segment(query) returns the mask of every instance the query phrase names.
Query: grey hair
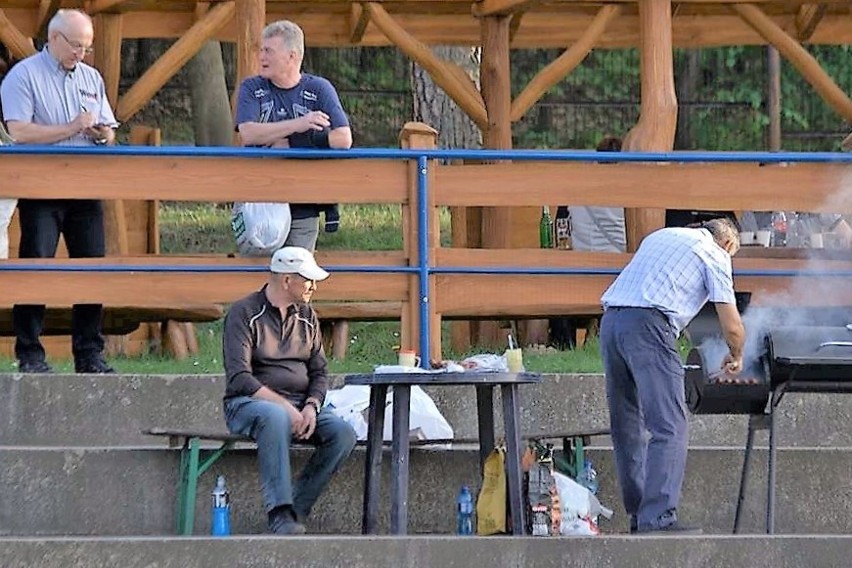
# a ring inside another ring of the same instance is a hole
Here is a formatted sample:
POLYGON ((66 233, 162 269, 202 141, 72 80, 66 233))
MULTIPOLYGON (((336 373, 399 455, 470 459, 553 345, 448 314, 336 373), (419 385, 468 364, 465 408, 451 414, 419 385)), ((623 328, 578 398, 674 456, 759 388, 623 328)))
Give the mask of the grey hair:
POLYGON ((264 29, 262 35, 263 39, 269 39, 275 37, 280 37, 287 49, 295 51, 302 60, 305 48, 303 30, 296 24, 288 20, 280 20, 269 24, 264 29))
POLYGON ((740 241, 739 230, 732 220, 725 217, 720 218, 712 219, 701 224, 701 227, 707 229, 712 235, 715 241, 721 245, 728 241, 734 241, 739 249, 740 241))
POLYGON ((66 33, 68 32, 72 18, 82 16, 93 29, 93 22, 90 16, 81 10, 71 9, 59 9, 49 22, 48 27, 48 35, 52 34, 55 31, 66 33))

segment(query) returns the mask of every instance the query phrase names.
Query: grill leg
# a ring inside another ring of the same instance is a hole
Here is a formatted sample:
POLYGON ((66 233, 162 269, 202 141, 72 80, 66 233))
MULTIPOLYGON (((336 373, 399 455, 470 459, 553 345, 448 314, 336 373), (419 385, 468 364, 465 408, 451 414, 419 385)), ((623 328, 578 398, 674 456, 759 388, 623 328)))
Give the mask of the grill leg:
POLYGON ((775 411, 778 404, 783 393, 777 394, 773 391, 769 414, 769 440, 768 463, 767 494, 766 525, 766 534, 774 534, 775 479, 776 451, 775 426, 775 411))
POLYGON ((738 534, 740 529, 741 515, 745 497, 751 460, 751 453, 753 448, 755 431, 760 428, 760 423, 764 417, 757 415, 750 415, 742 470, 736 508, 733 533, 738 534))

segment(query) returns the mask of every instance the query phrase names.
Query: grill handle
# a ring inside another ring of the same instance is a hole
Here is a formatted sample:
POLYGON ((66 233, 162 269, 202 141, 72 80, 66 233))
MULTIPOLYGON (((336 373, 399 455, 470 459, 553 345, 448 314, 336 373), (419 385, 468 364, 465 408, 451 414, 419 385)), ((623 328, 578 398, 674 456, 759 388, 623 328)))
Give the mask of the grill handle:
POLYGON ((852 342, 848 341, 829 341, 821 343, 816 350, 818 351, 826 347, 852 347, 852 342))

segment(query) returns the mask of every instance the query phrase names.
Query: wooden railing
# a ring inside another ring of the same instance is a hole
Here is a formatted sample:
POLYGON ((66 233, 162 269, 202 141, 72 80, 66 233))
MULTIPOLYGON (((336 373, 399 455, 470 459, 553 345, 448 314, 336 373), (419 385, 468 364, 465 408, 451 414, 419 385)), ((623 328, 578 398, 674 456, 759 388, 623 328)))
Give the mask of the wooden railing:
MULTIPOLYGON (((405 150, 355 150, 343 153, 222 149, 138 148, 94 149, 76 153, 73 149, 21 147, 0 151, 0 193, 10 197, 53 198, 152 199, 225 202, 236 200, 343 203, 398 203, 403 209, 403 251, 321 251, 318 258, 335 273, 319 290, 315 301, 401 301, 402 343, 441 356, 440 323, 443 318, 527 317, 599 312, 599 297, 630 255, 535 249, 476 249, 440 247, 438 209, 447 206, 533 206, 563 204, 725 210, 851 211, 850 202, 841 196, 845 178, 852 179, 850 156, 832 154, 799 156, 824 162, 761 165, 757 162, 798 157, 764 154, 720 156, 752 161, 707 163, 713 156, 619 154, 610 159, 655 161, 606 165, 595 162, 547 161, 567 158, 601 160, 601 154, 468 152, 467 158, 516 160, 512 162, 488 165, 443 165, 436 160, 446 154, 434 151, 434 131, 422 125, 409 125, 403 134, 405 150), (673 163, 694 158, 696 163, 673 163)), ((90 259, 12 260, 0 262, 0 308, 26 302, 63 306, 78 302, 99 302, 112 306, 168 307, 231 302, 259 286, 265 278, 265 260, 203 256, 144 255, 90 259)), ((796 300, 817 305, 852 305, 852 255, 834 251, 819 258, 735 258, 736 288, 753 292, 755 303, 787 302, 780 294, 794 285, 812 289, 832 283, 835 295, 815 294, 796 300)))

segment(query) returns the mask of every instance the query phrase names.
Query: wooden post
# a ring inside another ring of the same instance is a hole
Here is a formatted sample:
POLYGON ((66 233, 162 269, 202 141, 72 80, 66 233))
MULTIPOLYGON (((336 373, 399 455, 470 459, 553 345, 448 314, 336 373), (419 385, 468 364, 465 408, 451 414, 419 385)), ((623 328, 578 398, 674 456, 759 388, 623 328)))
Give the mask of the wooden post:
MULTIPOLYGON (((480 82, 488 117, 488 127, 484 134, 484 147, 492 149, 512 149, 511 112, 511 76, 509 50, 511 16, 486 16, 481 19, 482 48, 480 82)), ((482 211, 482 247, 489 248, 538 247, 537 231, 538 209, 534 207, 484 207, 482 211)), ((473 342, 483 345, 505 345, 496 322, 484 321, 471 325, 477 336, 473 342)), ((525 342, 530 343, 545 343, 547 338, 547 322, 542 319, 526 324, 525 342)))
POLYGON ((0 9, 0 42, 6 46, 11 56, 16 59, 22 59, 36 52, 31 39, 26 37, 11 21, 5 14, 4 10, 0 9))
MULTIPOLYGON (((677 121, 677 102, 674 79, 672 33, 672 13, 670 0, 639 0, 640 37, 641 109, 639 121, 624 139, 624 151, 670 151, 673 147, 677 121)), ((665 224, 665 209, 641 209, 627 208, 625 214, 627 245, 628 251, 635 251, 644 237, 665 224)))
POLYGON ((259 70, 259 52, 262 41, 262 33, 265 25, 266 15, 266 5, 264 0, 240 0, 237 4, 236 18, 237 28, 236 46, 237 50, 237 70, 235 99, 241 82, 248 77, 257 74, 259 70))
MULTIPOLYGON (((418 239, 421 229, 418 225, 418 166, 416 161, 411 161, 409 166, 408 185, 408 203, 402 206, 404 250, 410 266, 418 266, 419 262, 418 239)), ((403 305, 401 332, 401 348, 419 350, 420 303, 419 276, 412 274, 409 278, 409 300, 403 305)), ((427 124, 416 122, 410 122, 405 124, 400 135, 400 144, 402 149, 433 149, 437 147, 438 132, 427 124)), ((429 163, 428 182, 430 189, 427 206, 429 223, 429 255, 433 262, 440 243, 440 230, 439 217, 435 204, 434 179, 437 162, 433 161, 429 163)), ((421 353, 421 357, 429 357, 433 359, 441 359, 441 317, 436 311, 434 276, 429 276, 430 354, 421 353)))
MULTIPOLYGON (((118 98, 118 92, 121 70, 122 14, 115 14, 99 13, 93 17, 94 29, 94 65, 100 72, 104 79, 107 97, 111 106, 115 108, 118 98)), ((105 200, 104 205, 104 228, 108 255, 127 255, 129 251, 127 217, 123 200, 105 200)))

